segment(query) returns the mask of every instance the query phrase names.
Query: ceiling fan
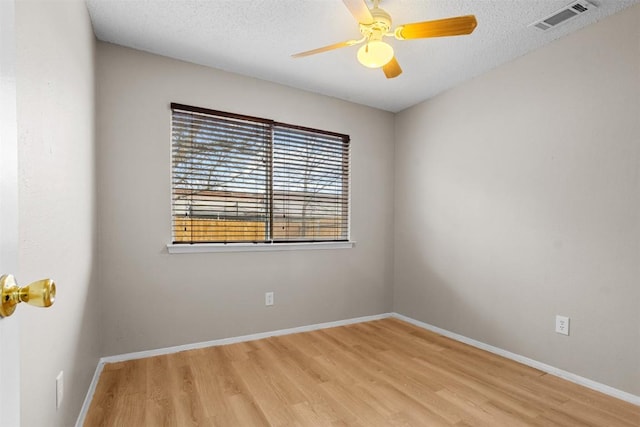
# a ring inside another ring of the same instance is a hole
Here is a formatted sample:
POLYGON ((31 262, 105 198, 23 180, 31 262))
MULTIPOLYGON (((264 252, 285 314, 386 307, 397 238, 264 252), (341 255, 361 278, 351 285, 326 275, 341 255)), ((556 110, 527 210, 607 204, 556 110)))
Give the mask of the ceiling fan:
POLYGON ((474 15, 468 15, 436 20, 399 25, 395 30, 391 31, 391 16, 384 10, 379 7, 380 0, 372 0, 373 8, 368 7, 365 0, 342 0, 345 5, 358 22, 362 38, 355 40, 350 40, 295 54, 291 57, 296 58, 308 56, 340 48, 366 43, 358 49, 357 58, 362 65, 371 68, 381 68, 387 78, 394 78, 401 74, 402 70, 394 55, 393 47, 382 40, 385 37, 393 36, 399 40, 406 40, 424 38, 464 35, 472 33, 478 24, 474 15))

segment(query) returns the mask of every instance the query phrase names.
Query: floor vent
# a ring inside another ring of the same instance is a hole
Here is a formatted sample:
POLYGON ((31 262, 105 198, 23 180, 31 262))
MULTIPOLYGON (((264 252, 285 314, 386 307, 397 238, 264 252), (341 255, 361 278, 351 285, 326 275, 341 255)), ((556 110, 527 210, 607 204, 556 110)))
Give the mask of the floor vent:
POLYGON ((545 31, 567 22, 568 21, 575 17, 588 12, 596 7, 595 5, 584 0, 576 1, 546 17, 529 25, 545 31))

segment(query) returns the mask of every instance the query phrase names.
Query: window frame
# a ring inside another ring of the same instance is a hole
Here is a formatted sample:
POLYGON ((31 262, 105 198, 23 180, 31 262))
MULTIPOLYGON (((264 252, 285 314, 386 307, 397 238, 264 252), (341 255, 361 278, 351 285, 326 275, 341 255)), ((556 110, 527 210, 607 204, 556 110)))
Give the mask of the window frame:
POLYGON ((171 228, 171 243, 167 244, 168 253, 190 253, 232 251, 236 252, 255 251, 320 249, 333 249, 352 248, 356 244, 351 239, 351 143, 349 135, 302 126, 279 122, 273 120, 176 103, 170 103, 170 116, 171 128, 170 137, 171 179, 170 183, 171 193, 171 207, 170 212, 171 228), (275 128, 282 128, 319 135, 324 135, 341 139, 343 146, 337 149, 345 151, 345 156, 342 161, 347 176, 342 176, 342 188, 346 188, 347 196, 341 200, 346 204, 342 214, 338 217, 347 238, 334 240, 288 239, 282 240, 275 238, 274 230, 270 229, 264 241, 235 241, 221 242, 176 241, 175 226, 174 196, 176 189, 174 179, 174 112, 177 110, 185 112, 246 121, 255 123, 266 124, 271 130, 268 142, 270 155, 268 172, 270 184, 266 189, 267 203, 267 215, 271 217, 270 223, 272 228, 276 200, 273 189, 273 184, 275 169, 274 164, 275 128))

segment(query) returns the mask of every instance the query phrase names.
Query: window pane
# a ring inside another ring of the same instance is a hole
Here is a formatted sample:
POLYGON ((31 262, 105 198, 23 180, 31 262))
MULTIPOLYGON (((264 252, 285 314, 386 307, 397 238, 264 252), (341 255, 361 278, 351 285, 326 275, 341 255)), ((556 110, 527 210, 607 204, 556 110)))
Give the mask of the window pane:
POLYGON ((273 155, 273 241, 336 241, 348 239, 348 203, 349 145, 347 137, 314 132, 277 124, 274 128, 273 155))
POLYGON ((172 104, 172 222, 174 243, 202 243, 330 241, 348 241, 349 195, 349 136, 277 123, 268 120, 176 104, 172 104))
POLYGON ((266 240, 270 218, 268 206, 269 162, 269 144, 270 132, 268 124, 224 117, 219 117, 174 109, 172 116, 172 150, 173 226, 175 243, 211 242, 253 242, 266 240))

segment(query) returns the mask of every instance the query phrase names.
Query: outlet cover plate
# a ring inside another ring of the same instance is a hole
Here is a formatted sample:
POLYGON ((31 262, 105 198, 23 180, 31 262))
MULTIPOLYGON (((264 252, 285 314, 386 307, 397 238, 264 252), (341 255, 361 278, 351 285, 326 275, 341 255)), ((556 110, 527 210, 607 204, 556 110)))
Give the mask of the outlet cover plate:
POLYGON ((560 334, 567 335, 568 337, 569 334, 570 318, 566 316, 556 315, 555 332, 560 334))
POLYGON ((62 403, 64 395, 64 380, 63 371, 59 371, 61 372, 56 376, 56 409, 59 409, 62 403))
POLYGON ((273 306, 274 304, 274 292, 266 292, 265 295, 265 305, 268 306, 273 306))

